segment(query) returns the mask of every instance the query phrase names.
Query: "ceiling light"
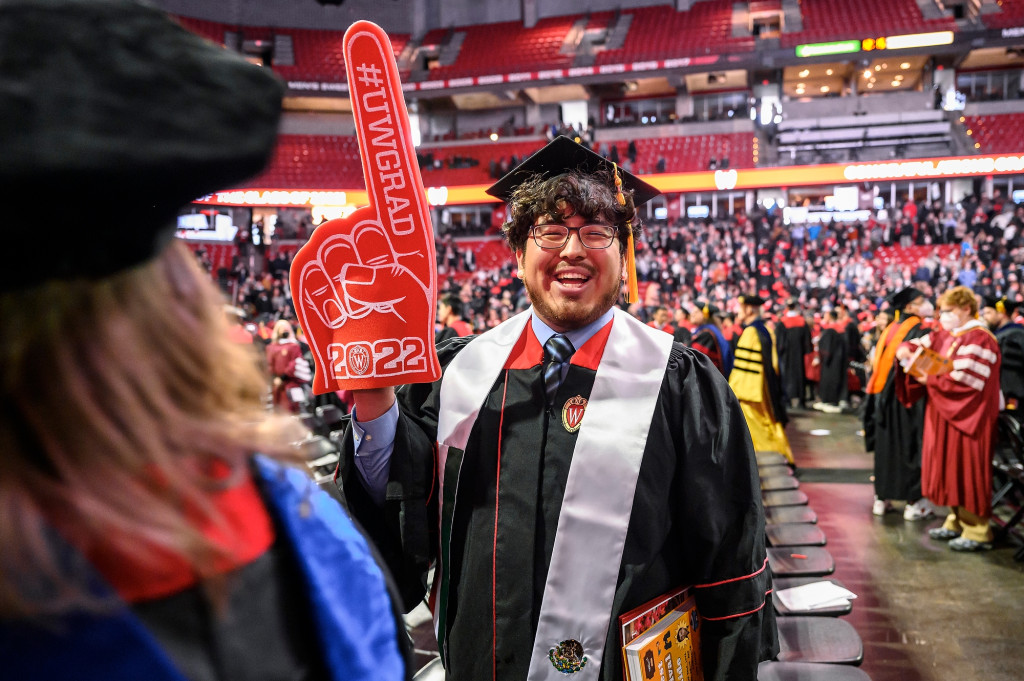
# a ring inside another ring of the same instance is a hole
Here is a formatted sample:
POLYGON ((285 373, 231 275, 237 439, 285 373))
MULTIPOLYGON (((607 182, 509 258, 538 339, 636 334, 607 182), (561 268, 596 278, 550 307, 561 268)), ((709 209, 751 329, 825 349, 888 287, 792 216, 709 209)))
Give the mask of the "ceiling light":
POLYGON ((820 87, 820 91, 823 93, 826 93, 830 91, 830 87, 826 85, 820 87))
POLYGON ((830 68, 826 70, 826 75, 830 76, 833 75, 834 70, 830 68))
POLYGON ((902 81, 904 77, 902 74, 899 74, 894 76, 894 80, 898 81, 902 81))
POLYGON ((869 68, 864 71, 863 77, 866 79, 871 77, 872 76, 872 72, 869 68))
POLYGON ((868 89, 872 89, 874 86, 874 84, 872 83, 868 83, 867 86, 868 89))
POLYGON ((798 73, 799 77, 803 78, 807 77, 810 73, 809 69, 804 69, 798 73))
POLYGON ((967 129, 966 132, 967 135, 969 136, 973 134, 973 130, 971 129, 967 129))
POLYGON ((909 69, 911 65, 910 64, 909 62, 905 62, 901 63, 900 68, 904 70, 909 69))
POLYGON ((881 66, 882 69, 887 69, 887 63, 882 63, 881 66))
POLYGON ((496 132, 492 132, 489 137, 490 137, 491 141, 496 141, 500 138, 496 132))
POLYGON ((980 148, 980 143, 975 143, 974 147, 976 148, 980 148))
POLYGON ((894 80, 891 82, 891 86, 894 87, 899 87, 900 85, 900 81, 896 80, 894 80))
POLYGON ((874 68, 874 69, 876 72, 881 70, 882 67, 881 66, 876 64, 874 68))

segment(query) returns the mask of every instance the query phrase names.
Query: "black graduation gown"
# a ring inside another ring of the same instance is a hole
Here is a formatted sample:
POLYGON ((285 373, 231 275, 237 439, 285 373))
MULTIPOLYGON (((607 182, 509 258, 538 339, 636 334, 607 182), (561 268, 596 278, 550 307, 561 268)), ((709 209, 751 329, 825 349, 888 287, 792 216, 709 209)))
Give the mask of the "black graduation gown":
MULTIPOLYGON (((623 678, 618 616, 680 585, 707 585, 694 591, 704 620, 702 640, 705 679, 753 678, 757 661, 773 658, 778 649, 774 612, 765 595, 772 585, 764 545, 764 521, 753 449, 738 402, 721 375, 705 356, 675 343, 659 396, 640 470, 613 603, 613 611, 599 678, 606 681, 623 678)), ((553 414, 545 410, 540 347, 527 326, 536 355, 503 370, 488 395, 470 435, 457 481, 446 475, 444 504, 453 509, 443 630, 442 653, 450 681, 522 681, 527 675, 549 561, 576 435, 563 428, 559 407, 553 414)), ((383 511, 370 502, 353 467, 351 436, 346 437, 341 475, 352 512, 379 543, 411 609, 424 596, 425 574, 437 542, 437 487, 433 478, 440 384, 409 385, 399 390, 400 415, 383 511)), ((573 364, 553 401, 559 406, 575 395, 588 397, 595 377, 595 368, 573 364)), ((438 352, 444 368, 472 338, 452 340, 438 352)), ((450 474, 459 452, 451 450, 446 467, 450 474)))
POLYGON ((818 389, 821 401, 830 404, 836 404, 847 397, 847 375, 848 361, 845 335, 832 328, 825 327, 822 331, 818 344, 818 349, 821 365, 821 372, 818 389))
MULTIPOLYGON (((896 393, 896 372, 903 373, 896 362, 894 362, 881 391, 868 397, 865 403, 864 422, 866 451, 875 453, 874 459, 875 493, 879 499, 915 502, 921 498, 921 458, 924 415, 927 399, 923 398, 908 409, 898 400, 896 393)), ((919 323, 906 334, 904 341, 925 336, 929 331, 919 323)))
POLYGON ((803 401, 805 397, 805 356, 812 351, 812 342, 811 335, 806 323, 801 318, 799 324, 787 325, 784 317, 781 322, 776 325, 776 338, 780 377, 785 398, 803 401))
POLYGON ((1024 409, 1024 326, 1015 323, 1011 323, 999 328, 995 333, 999 346, 1002 359, 1000 374, 1000 386, 1008 405, 1014 399, 1017 404, 1016 409, 1024 409))

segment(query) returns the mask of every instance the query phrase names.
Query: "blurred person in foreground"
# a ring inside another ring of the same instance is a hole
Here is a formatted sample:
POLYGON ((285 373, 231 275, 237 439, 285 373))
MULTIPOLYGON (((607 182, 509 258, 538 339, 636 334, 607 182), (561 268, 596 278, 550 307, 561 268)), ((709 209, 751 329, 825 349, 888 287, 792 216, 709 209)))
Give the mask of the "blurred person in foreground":
POLYGON ((691 586, 701 617, 701 650, 705 680, 754 679, 759 662, 778 653, 774 613, 765 596, 771 589, 756 463, 739 405, 711 361, 615 307, 624 280, 630 280, 632 235, 638 226, 635 207, 658 192, 624 171, 619 179, 612 164, 565 137, 552 141, 488 190, 511 206, 504 229, 533 307, 479 336, 451 340, 439 350, 443 378, 435 383, 375 390, 353 391, 356 408, 340 471, 351 510, 375 536, 405 591, 407 608, 423 599, 427 569, 436 560, 434 614, 441 656, 451 681, 552 679, 586 670, 579 678, 613 681, 623 678, 619 616, 677 587, 691 586))
POLYGON ((273 679, 406 679, 405 633, 393 615, 387 582, 368 545, 333 498, 315 487, 290 443, 301 436, 294 423, 261 408, 267 382, 251 346, 232 342, 220 294, 184 244, 173 238, 176 213, 194 198, 249 177, 264 167, 275 142, 283 87, 271 73, 189 33, 154 7, 126 0, 6 0, 0 4, 0 131, 2 200, 19 222, 38 206, 48 205, 45 240, 30 229, 10 234, 19 252, 37 256, 13 261, 0 273, 0 401, 0 677, 38 681, 187 681, 273 679), (113 191, 119 200, 100 215, 95 201, 113 191), (93 206, 91 222, 82 223, 82 206, 93 206), (60 202, 46 201, 54 190, 67 193, 60 202))
POLYGON ((746 295, 739 298, 740 311, 737 317, 737 325, 743 329, 735 343, 733 355, 733 367, 728 379, 729 384, 739 401, 756 451, 775 451, 784 455, 791 465, 795 462, 784 428, 788 421, 778 369, 778 359, 774 337, 762 319, 761 310, 766 300, 756 295, 746 295))
POLYGON ((932 539, 948 541, 952 550, 971 552, 992 549, 993 532, 990 526, 992 486, 992 460, 1000 398, 999 390, 1000 356, 997 340, 984 323, 977 319, 978 305, 974 292, 962 285, 946 291, 939 299, 939 328, 919 338, 904 342, 895 353, 900 362, 908 361, 918 346, 928 348, 951 360, 952 366, 949 372, 919 378, 900 372, 896 396, 908 407, 927 392, 922 451, 922 493, 932 502, 950 507, 950 512, 942 526, 928 531, 932 539))

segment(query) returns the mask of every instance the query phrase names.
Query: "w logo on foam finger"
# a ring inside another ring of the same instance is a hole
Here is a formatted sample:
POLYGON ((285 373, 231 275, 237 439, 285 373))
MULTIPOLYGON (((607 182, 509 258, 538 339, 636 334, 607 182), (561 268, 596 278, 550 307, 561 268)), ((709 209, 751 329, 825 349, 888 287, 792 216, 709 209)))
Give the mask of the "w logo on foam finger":
POLYGON ((398 71, 388 37, 377 25, 363 21, 351 25, 344 37, 345 59, 357 136, 370 205, 345 218, 322 224, 294 257, 290 277, 295 311, 310 343, 316 366, 313 391, 317 394, 339 389, 357 389, 437 380, 441 375, 433 342, 434 311, 436 296, 436 258, 427 197, 422 185, 398 71))

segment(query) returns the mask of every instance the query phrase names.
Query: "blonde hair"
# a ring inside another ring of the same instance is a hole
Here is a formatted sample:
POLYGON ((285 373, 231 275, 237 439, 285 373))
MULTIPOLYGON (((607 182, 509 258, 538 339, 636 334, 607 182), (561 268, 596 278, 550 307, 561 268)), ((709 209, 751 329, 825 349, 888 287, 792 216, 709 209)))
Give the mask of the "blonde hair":
POLYGON ((963 286, 958 286, 944 292, 939 298, 939 306, 946 305, 952 307, 968 307, 972 317, 976 317, 978 312, 978 304, 976 295, 970 288, 963 286))
POLYGON ((0 616, 35 615, 93 604, 79 574, 68 575, 61 549, 52 542, 54 525, 76 547, 101 542, 152 565, 155 551, 168 549, 188 559, 202 577, 213 575, 213 559, 222 551, 185 518, 181 508, 195 509, 203 519, 223 523, 210 500, 210 492, 237 483, 245 474, 252 451, 285 457, 297 456, 289 444, 302 436, 295 422, 275 416, 262 407, 268 383, 252 347, 231 343, 221 295, 184 244, 176 241, 151 262, 97 281, 52 281, 25 291, 0 294, 0 516, 0 616), (213 477, 209 464, 223 462, 231 473, 227 479, 213 477))
POLYGON ((281 319, 276 322, 272 330, 271 341, 275 343, 279 342, 282 335, 286 333, 291 336, 294 336, 292 326, 287 320, 281 319))

